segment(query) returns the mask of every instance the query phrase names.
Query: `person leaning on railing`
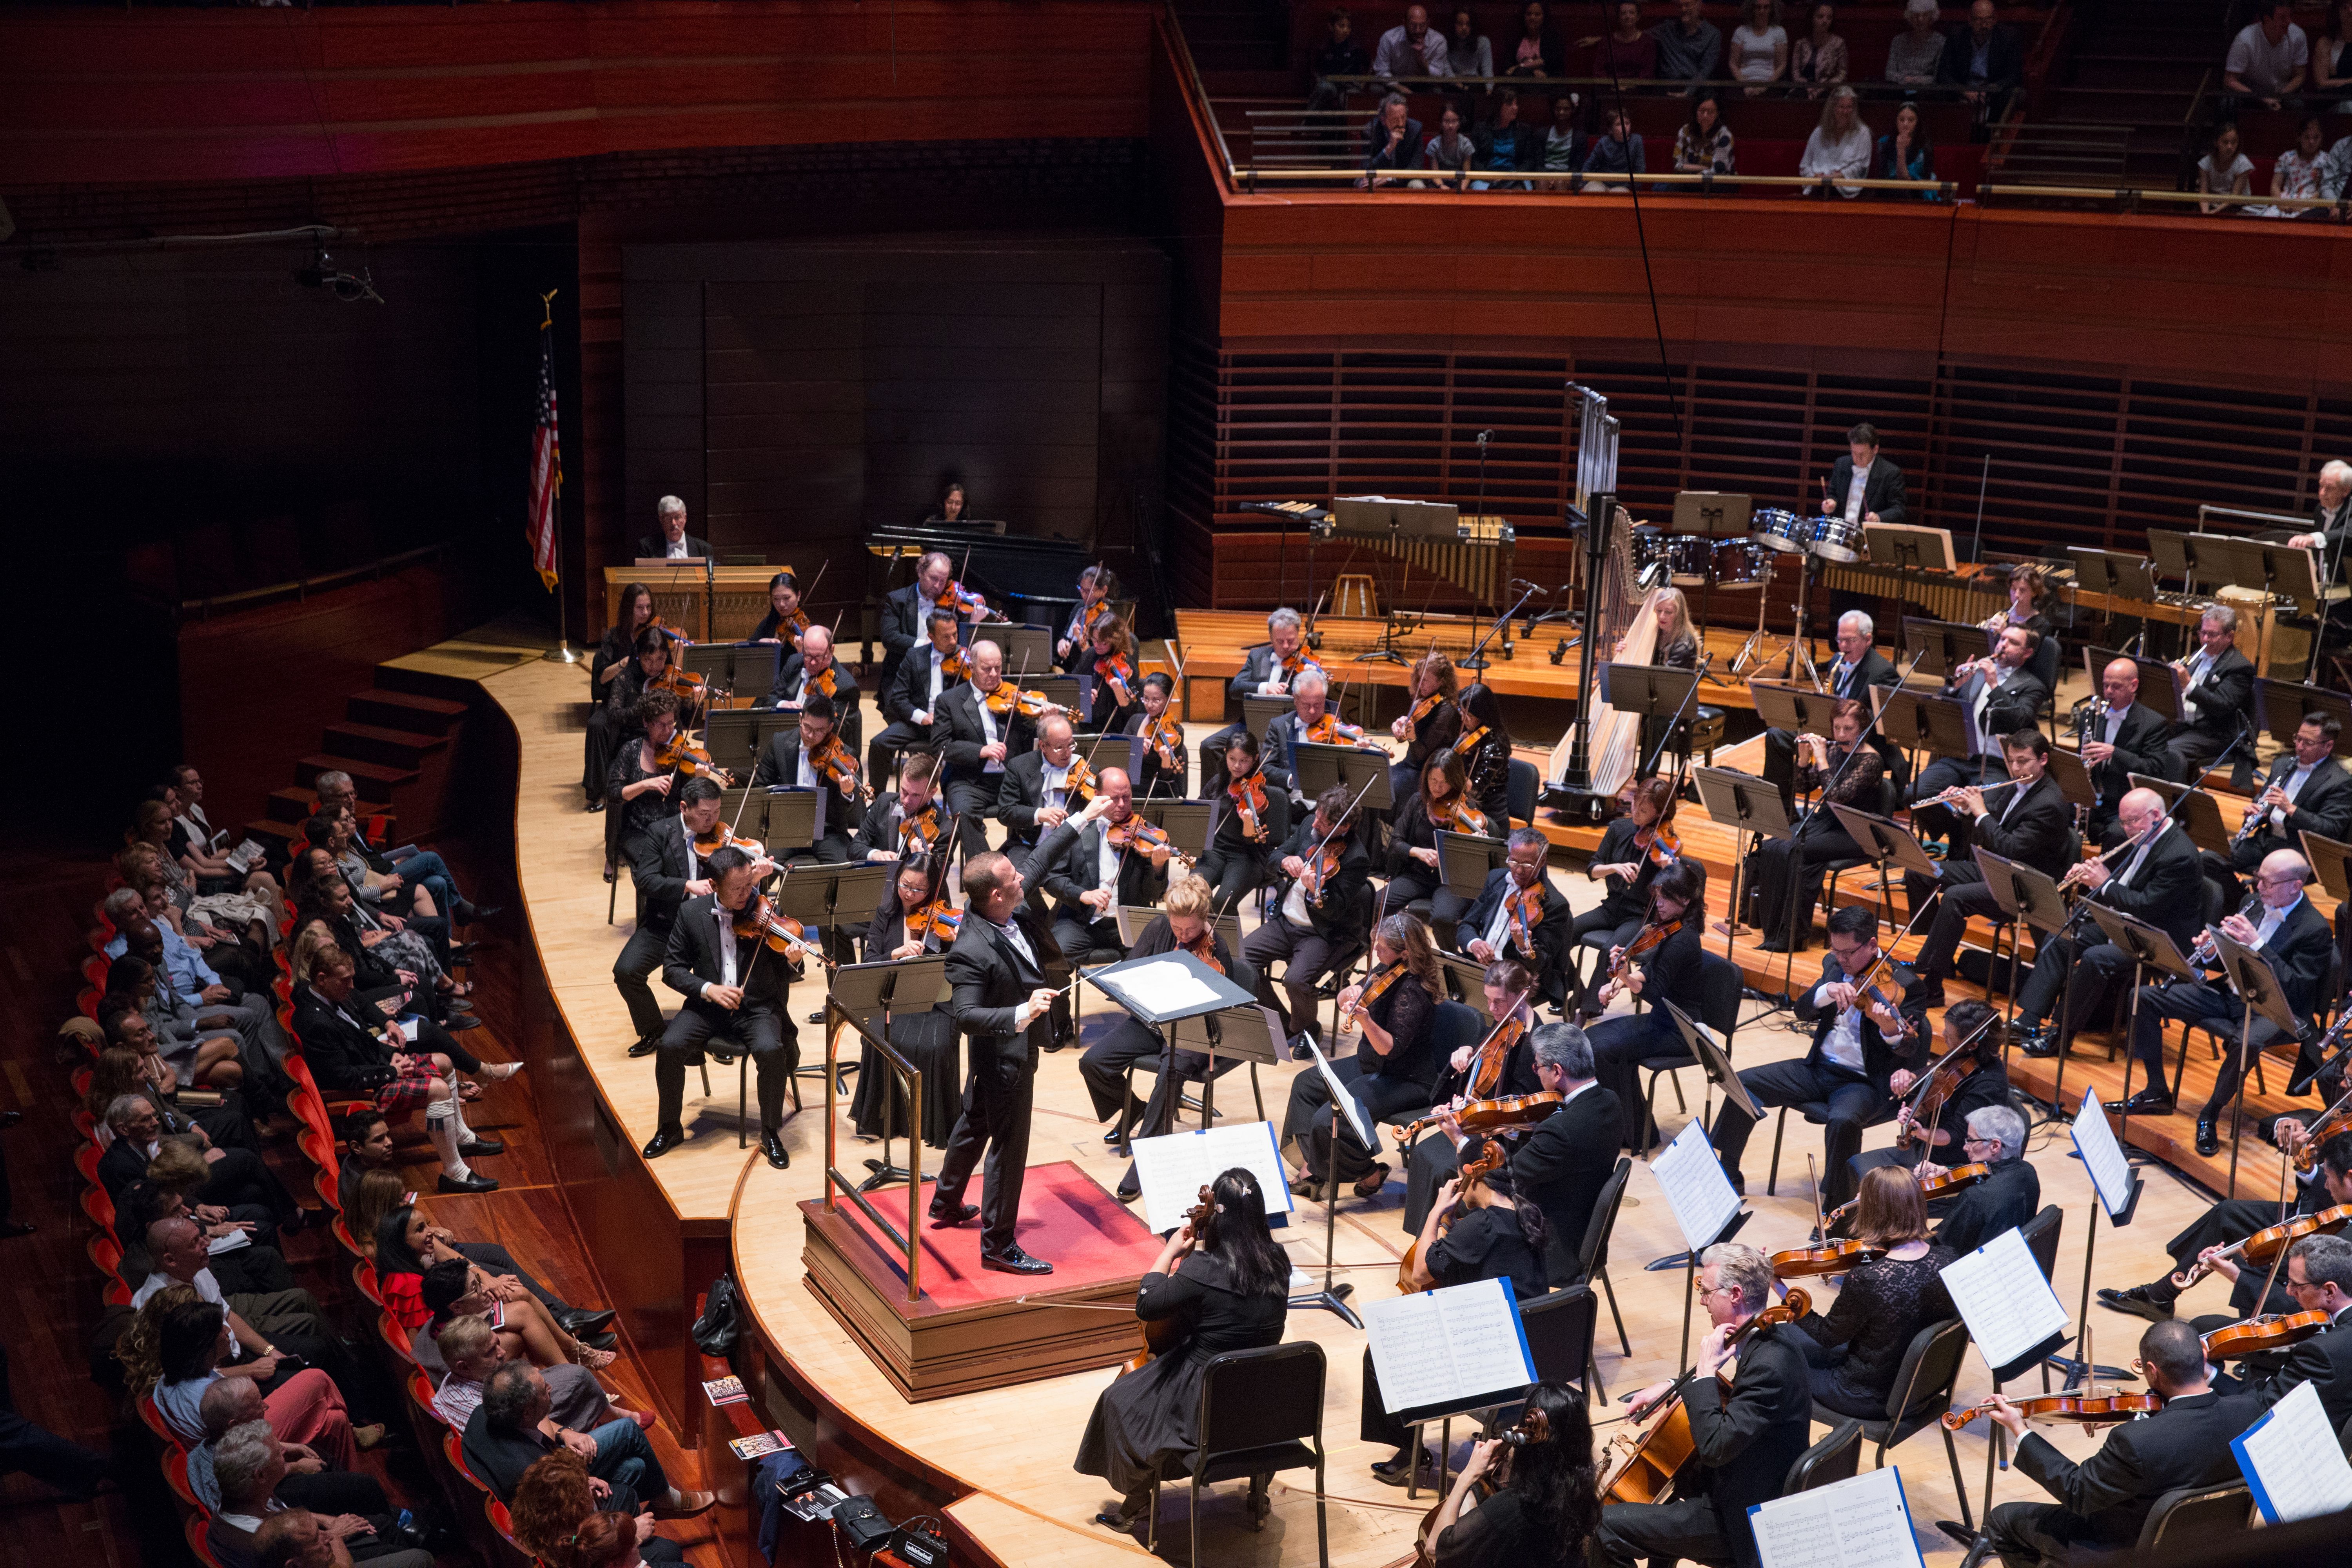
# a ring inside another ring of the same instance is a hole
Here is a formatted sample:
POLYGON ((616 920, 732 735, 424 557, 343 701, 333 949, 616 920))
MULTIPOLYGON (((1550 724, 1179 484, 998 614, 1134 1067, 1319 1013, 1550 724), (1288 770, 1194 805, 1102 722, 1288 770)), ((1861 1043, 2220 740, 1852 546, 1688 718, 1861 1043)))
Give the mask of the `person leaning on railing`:
POLYGON ((1356 183, 1359 189, 1388 184, 1401 173, 1411 169, 1422 144, 1422 124, 1408 115, 1408 100, 1403 93, 1391 91, 1383 100, 1377 116, 1366 125, 1363 140, 1363 173, 1356 183))

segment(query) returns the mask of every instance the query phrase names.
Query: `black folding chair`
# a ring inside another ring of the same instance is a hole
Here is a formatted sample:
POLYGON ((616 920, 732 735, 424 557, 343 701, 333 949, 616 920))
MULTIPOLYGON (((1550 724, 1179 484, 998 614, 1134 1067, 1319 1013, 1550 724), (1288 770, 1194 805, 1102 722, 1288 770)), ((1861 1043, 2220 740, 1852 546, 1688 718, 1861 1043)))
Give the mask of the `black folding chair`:
MULTIPOLYGON (((1320 1434, 1326 1363, 1320 1345, 1310 1340, 1218 1354, 1203 1369, 1197 1427, 1201 1443, 1191 1462, 1189 1494, 1192 1563, 1201 1564, 1199 1524, 1202 1487, 1220 1481, 1300 1468, 1314 1468, 1319 1568, 1328 1568, 1325 1481, 1326 1456, 1320 1434)), ((1155 1476, 1147 1550, 1155 1552, 1160 1479, 1155 1476)), ((1253 1518, 1253 1529, 1263 1529, 1263 1518, 1253 1518)))

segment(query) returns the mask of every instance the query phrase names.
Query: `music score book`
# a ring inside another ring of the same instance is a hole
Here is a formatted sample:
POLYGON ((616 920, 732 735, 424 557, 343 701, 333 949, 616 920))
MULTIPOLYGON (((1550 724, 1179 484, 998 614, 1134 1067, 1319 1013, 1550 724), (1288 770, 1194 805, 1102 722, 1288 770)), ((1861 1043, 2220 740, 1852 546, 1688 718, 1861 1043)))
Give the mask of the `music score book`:
POLYGON ((1940 1277, 1988 1366, 2002 1368, 2066 1329, 2068 1315, 2035 1260, 2019 1228, 2013 1227, 1940 1270, 1940 1277))
POLYGON ((2111 1220, 2124 1214, 2131 1206, 2132 1183, 2129 1163, 2095 1094, 2085 1094, 2070 1128, 2074 1146, 2111 1220))
POLYGON ((2231 1442, 2231 1448, 2266 1523, 2276 1525, 2352 1509, 2352 1463, 2347 1463, 2315 1385, 2305 1381, 2231 1442))
POLYGON ((1922 1568, 1923 1562, 1897 1467, 1889 1466, 1811 1490, 1749 1506, 1749 1520, 1762 1568, 1922 1568))
POLYGON ((1174 1231, 1200 1201, 1199 1190, 1226 1170, 1238 1166, 1249 1170, 1257 1180, 1268 1217, 1293 1213, 1294 1204, 1272 1122, 1263 1121, 1133 1139, 1130 1146, 1148 1228, 1159 1235, 1174 1231))
POLYGON ((1654 1174, 1664 1192, 1688 1250, 1695 1252, 1713 1243, 1739 1209, 1741 1200, 1724 1173, 1717 1154, 1698 1120, 1694 1117, 1650 1165, 1654 1174))
POLYGON ((1364 1303, 1362 1310, 1370 1354, 1387 1413, 1410 1424, 1493 1406, 1519 1398, 1538 1379, 1511 1286, 1506 1279, 1489 1279, 1364 1303))
POLYGON ((1328 1059, 1310 1037, 1307 1042, 1315 1065, 1324 1080, 1336 1113, 1343 1116, 1366 1152, 1376 1155, 1382 1151, 1376 1128, 1366 1123, 1361 1113, 1362 1108, 1343 1081, 1339 1079, 1328 1059))

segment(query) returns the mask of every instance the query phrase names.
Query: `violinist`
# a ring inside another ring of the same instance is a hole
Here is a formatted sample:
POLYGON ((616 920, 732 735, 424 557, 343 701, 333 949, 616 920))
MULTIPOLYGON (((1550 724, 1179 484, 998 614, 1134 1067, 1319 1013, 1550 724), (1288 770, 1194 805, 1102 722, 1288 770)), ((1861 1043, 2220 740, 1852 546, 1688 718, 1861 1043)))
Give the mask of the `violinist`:
MULTIPOLYGON (((1822 1203, 1834 1207, 1853 1195, 1852 1157, 1860 1151, 1862 1131, 1892 1107, 1891 1076, 1898 1066, 1918 1071, 1928 1037, 1924 1007, 1905 996, 1911 973, 1890 957, 1882 964, 1877 916, 1870 906, 1840 906, 1829 918, 1829 948, 1818 984, 1796 999, 1796 1019, 1813 1027, 1812 1045, 1804 1058, 1741 1069, 1739 1079, 1760 1108, 1822 1102, 1830 1108, 1824 1132, 1822 1203)), ((1742 1109, 1727 1100, 1718 1110, 1712 1140, 1731 1184, 1744 1194, 1741 1157, 1754 1122, 1742 1109)))
POLYGON ((1294 828, 1278 854, 1277 868, 1287 883, 1275 910, 1244 942, 1243 955, 1257 971, 1259 1000, 1284 1014, 1286 1034, 1293 1038, 1315 1031, 1318 1004, 1317 986, 1323 975, 1343 970, 1367 945, 1370 915, 1370 857, 1349 789, 1336 784, 1320 794, 1311 815, 1294 828), (1287 1005, 1276 998, 1268 968, 1278 961, 1286 963, 1283 982, 1287 1005))
POLYGON ((788 567, 773 574, 768 588, 770 605, 745 641, 755 644, 800 647, 812 623, 803 605, 795 573, 788 567))
POLYGON ((1498 1437, 1479 1440, 1423 1537, 1423 1549, 1437 1568, 1582 1568, 1600 1513, 1591 1421, 1584 1396, 1571 1385, 1546 1381, 1532 1388, 1519 1427, 1498 1437), (1543 1419, 1538 1432, 1515 1440, 1538 1414, 1543 1419), (1493 1488, 1483 1501, 1474 1501, 1481 1487, 1493 1488))
MULTIPOLYGON (((1245 696, 1292 696, 1292 681, 1307 668, 1323 673, 1306 647, 1304 623, 1297 610, 1282 606, 1267 616, 1269 641, 1245 649, 1243 666, 1228 684, 1229 709, 1237 709, 1245 696)), ((1215 731, 1202 745, 1202 796, 1213 800, 1226 785, 1225 759, 1234 733, 1246 731, 1246 724, 1235 723, 1215 731)))
MULTIPOLYGON (((885 596, 879 633, 886 653, 880 679, 885 690, 911 649, 925 639, 930 614, 949 590, 956 568, 944 552, 929 552, 918 561, 915 581, 894 590, 885 596)), ((987 614, 984 605, 975 607, 966 605, 958 611, 950 611, 951 619, 982 619, 987 614)))
POLYGON ((950 816, 961 820, 961 850, 967 859, 985 847, 985 826, 993 816, 1010 760, 1030 750, 1034 727, 1014 709, 1000 713, 992 710, 989 700, 1003 685, 1003 651, 991 640, 974 641, 968 653, 971 680, 945 691, 938 700, 939 749, 946 765, 945 788, 950 816))
POLYGON ((1800 760, 1792 783, 1800 795, 1822 792, 1793 838, 1766 840, 1749 856, 1746 883, 1752 896, 1749 922, 1760 932, 1759 949, 1770 952, 1802 951, 1809 945, 1815 906, 1826 861, 1868 858, 1831 807, 1841 805, 1877 815, 1883 806, 1883 763, 1878 752, 1863 742, 1869 714, 1864 702, 1849 700, 1837 703, 1828 740, 1809 733, 1797 736, 1800 760))
POLYGON ((2330 1426, 2339 1430, 2352 1419, 2352 1242, 2340 1236, 2317 1235, 2302 1237, 2291 1246, 2281 1279, 2296 1310, 2322 1313, 2328 1319, 2327 1326, 2293 1348, 2283 1369, 2250 1387, 2251 1394, 2264 1406, 2273 1405, 2303 1383, 2315 1384, 2330 1426))
MULTIPOLYGON (((1363 1123, 1375 1127, 1384 1116, 1430 1106, 1438 1066, 1432 1032, 1437 1002, 1446 994, 1433 941, 1420 921, 1407 912, 1388 914, 1372 935, 1371 970, 1365 979, 1347 986, 1338 997, 1342 1037, 1352 1029, 1359 1036, 1353 1055, 1332 1060, 1333 1072, 1349 1090, 1363 1123)), ((1292 1191, 1320 1203, 1334 1174, 1331 1144, 1336 1122, 1328 1080, 1311 1070, 1294 1077, 1280 1138, 1285 1153, 1301 1173, 1291 1184, 1292 1191)), ((1337 1179, 1353 1182, 1357 1195, 1370 1200, 1381 1191, 1391 1172, 1387 1163, 1372 1162, 1349 1131, 1342 1136, 1337 1179)))
POLYGON ((851 842, 851 859, 861 861, 883 861, 905 858, 932 847, 947 826, 940 794, 933 778, 938 769, 937 760, 929 752, 916 752, 904 759, 894 794, 887 806, 878 802, 866 807, 861 825, 851 842))
POLYGON ((714 1038, 724 1037, 751 1056, 757 1082, 761 1152, 772 1167, 783 1170, 790 1163, 780 1134, 785 1090, 798 1058, 797 1033, 786 1000, 794 960, 767 948, 761 936, 740 934, 736 928, 757 897, 760 868, 741 849, 728 846, 706 858, 701 867, 709 890, 688 897, 679 908, 666 945, 662 981, 686 999, 662 1033, 656 1052, 657 1127, 641 1152, 651 1161, 685 1142, 681 1109, 687 1068, 700 1063, 714 1038))
POLYGON ((2168 1491, 2237 1479, 2241 1472, 2231 1446, 2262 1415, 2265 1402, 2249 1394, 2219 1394, 2200 1340, 2189 1324, 2155 1323, 2141 1335, 2136 1365, 2164 1405, 2151 1415, 2115 1424, 2094 1456, 2077 1465, 2037 1433, 2028 1433, 2024 1414, 2004 1397, 1994 1395, 1992 1419, 2008 1431, 2014 1444, 2013 1466, 2059 1500, 2053 1503, 2013 1502, 1996 1505, 1984 1521, 1992 1550, 2011 1568, 2131 1552, 2155 1503, 2168 1491))
MULTIPOLYGON (((2048 772, 2049 739, 2031 724, 2000 738, 2007 784, 1998 787, 1956 786, 1957 800, 1948 809, 1966 826, 1955 831, 1953 848, 1934 878, 1906 871, 1904 882, 1912 910, 1919 910, 1941 889, 1941 902, 1920 954, 1919 970, 1930 1006, 1936 1004, 1969 918, 2000 920, 2000 906, 1981 868, 1967 851, 1978 847, 2006 859, 2017 861, 2054 879, 2065 876, 2071 865, 2073 813, 2055 777, 2048 772)), ((1915 821, 1923 814, 1915 803, 1915 821)))
POLYGON ((780 661, 776 681, 757 707, 792 710, 803 707, 804 698, 814 693, 827 696, 835 709, 842 739, 854 753, 861 747, 860 688, 852 672, 835 658, 831 630, 821 625, 810 626, 799 638, 800 647, 780 661))
MULTIPOLYGON (((1662 1504, 1607 1503, 1595 1539, 1594 1563, 1608 1568, 1625 1568, 1644 1559, 1668 1562, 1677 1557, 1754 1568, 1759 1561, 1748 1521, 1749 1507, 1781 1497, 1789 1469, 1810 1444, 1811 1382, 1801 1348, 1786 1326, 1765 1325, 1747 1334, 1734 1352, 1729 1341, 1770 1300, 1775 1277, 1764 1254, 1742 1243, 1726 1242, 1704 1249, 1696 1281, 1701 1304, 1713 1327, 1700 1346, 1693 1375, 1682 1394, 1695 1451, 1676 1475, 1674 1501, 1662 1504), (1727 1390, 1718 1376, 1737 1353, 1737 1372, 1727 1390)), ((1641 1415, 1671 1393, 1672 1383, 1658 1383, 1635 1393, 1632 1409, 1641 1415)))
POLYGON ((616 715, 607 700, 616 681, 635 659, 638 636, 654 616, 652 593, 645 584, 635 582, 623 589, 613 621, 599 642, 591 659, 592 703, 586 728, 585 760, 583 785, 590 813, 604 810, 606 781, 617 732, 616 715))
POLYGON ((1118 906, 1147 907, 1158 904, 1166 892, 1173 845, 1133 812, 1131 782, 1123 769, 1106 768, 1097 779, 1096 793, 1105 803, 1101 815, 1080 826, 1064 851, 1038 868, 1039 885, 1054 904, 1053 935, 1057 945, 1073 963, 1112 962, 1127 956, 1115 914, 1118 906))
POLYGON ((1480 811, 1492 822, 1499 826, 1509 822, 1509 768, 1512 741, 1504 722, 1498 698, 1484 681, 1474 681, 1456 696, 1460 731, 1451 747, 1464 759, 1471 795, 1480 811))
MULTIPOLYGON (((1238 727, 1221 732, 1228 737, 1214 757, 1220 793, 1213 798, 1213 831, 1199 869, 1216 889, 1219 914, 1234 911, 1244 895, 1274 879, 1276 851, 1291 836, 1291 808, 1287 795, 1268 785, 1260 771, 1258 738, 1238 727)), ((1204 771, 1212 760, 1211 752, 1203 752, 1204 771)))
MULTIPOLYGON (((1896 666, 1874 649, 1874 623, 1868 614, 1853 609, 1839 616, 1832 637, 1839 655, 1822 677, 1826 695, 1871 703, 1870 687, 1896 688, 1902 681, 1896 666)), ((1784 805, 1792 816, 1795 812, 1794 773, 1799 759, 1798 738, 1793 731, 1776 728, 1766 731, 1762 776, 1780 788, 1784 805)), ((1887 762, 1890 747, 1881 750, 1882 762, 1887 762)))
POLYGON ((851 859, 851 835, 863 820, 862 780, 856 771, 854 752, 837 740, 835 707, 822 692, 812 692, 800 710, 796 728, 779 730, 772 734, 750 781, 751 789, 796 789, 824 792, 824 835, 808 851, 822 863, 841 863, 851 859))
POLYGON ((1505 866, 1488 873, 1478 899, 1465 910, 1454 926, 1455 950, 1482 963, 1507 957, 1526 965, 1536 977, 1538 995, 1558 1005, 1567 994, 1564 940, 1571 919, 1568 900, 1549 879, 1547 866, 1549 845, 1541 831, 1531 826, 1513 830, 1507 838, 1505 866))
MULTIPOLYGON (((1103 1477, 1122 1497, 1118 1508, 1097 1514, 1095 1523, 1144 1539, 1150 1530, 1150 1508, 1160 1479, 1189 1472, 1199 1447, 1200 1388, 1207 1363, 1222 1352, 1272 1346, 1283 1339, 1291 1263, 1266 1226, 1265 1196, 1251 1172, 1238 1166, 1220 1173, 1209 1186, 1208 1211, 1197 1223, 1190 1217, 1174 1232, 1139 1284, 1135 1310, 1148 1323, 1179 1318, 1187 1327, 1180 1345, 1112 1382, 1097 1398, 1073 1466, 1078 1473, 1103 1477)), ((1261 1522, 1270 1514, 1269 1474, 1252 1475, 1246 1505, 1253 1521, 1261 1522)))
POLYGON ((667 691, 644 693, 635 702, 632 716, 634 728, 617 752, 607 783, 607 798, 617 805, 608 824, 607 879, 613 879, 615 849, 635 858, 635 842, 677 809, 669 797, 676 780, 673 771, 659 763, 660 754, 677 734, 678 700, 667 691))
MULTIPOLYGON (((1857 1184, 1871 1169, 1892 1167, 1927 1176, 1971 1163, 1967 1153, 1969 1117, 1982 1107, 2009 1104, 2011 1085, 2003 1061, 2004 1030, 1996 1012, 1983 1001, 1967 997, 1952 1004, 1942 1015, 1940 1057, 1951 1057, 1946 1072, 1958 1075, 1957 1083, 1932 1115, 1914 1123, 1912 1105, 1906 1101, 1896 1113, 1894 1147, 1855 1154, 1850 1163, 1857 1184)), ((1889 1093, 1901 1101, 1918 1087, 1920 1075, 1900 1067, 1889 1074, 1889 1093)))
POLYGON ((886 727, 873 739, 868 754, 869 776, 877 780, 887 776, 894 759, 905 752, 937 753, 948 732, 939 712, 940 699, 970 677, 969 655, 959 646, 959 620, 949 611, 933 609, 925 622, 925 637, 898 662, 878 700, 886 727))
POLYGON ((1676 857, 1657 836, 1657 825, 1667 818, 1674 796, 1672 779, 1654 776, 1629 784, 1625 812, 1611 820, 1586 868, 1588 879, 1603 881, 1605 891, 1599 904, 1572 919, 1567 933, 1565 956, 1570 968, 1580 971, 1575 1004, 1579 1011, 1596 1013, 1600 1010, 1595 995, 1607 965, 1599 963, 1589 977, 1580 973, 1585 949, 1598 949, 1601 954, 1630 943, 1638 933, 1650 887, 1657 872, 1676 857))
POLYGON ((677 496, 663 496, 656 504, 657 530, 653 535, 641 536, 637 543, 637 559, 675 561, 709 558, 712 550, 708 541, 688 532, 688 510, 685 501, 677 496))
POLYGON ((1634 941, 1611 951, 1612 977, 1594 994, 1604 1008, 1621 996, 1635 997, 1640 1011, 1601 1019, 1589 1026, 1599 1079, 1617 1096, 1621 1110, 1621 1145, 1641 1151, 1651 1131, 1646 1106, 1636 1087, 1639 1064, 1649 1058, 1676 1054, 1686 1049, 1665 1005, 1669 1001, 1695 1018, 1699 1016, 1703 968, 1701 960, 1706 908, 1706 871, 1703 862, 1685 858, 1663 869, 1651 885, 1649 904, 1634 941))
POLYGON ((1113 613, 1099 616, 1091 633, 1090 691, 1087 727, 1094 731, 1121 733, 1141 710, 1132 635, 1126 621, 1113 613))
MULTIPOLYGON (((1958 1315, 1939 1275, 1958 1256, 1947 1246, 1929 1242, 1927 1214, 1917 1184, 1906 1170, 1884 1166, 1862 1177, 1852 1235, 1883 1257, 1859 1264, 1847 1273, 1829 1312, 1809 1311, 1789 1331, 1807 1360, 1813 1404, 1839 1414, 1873 1421, 1883 1419, 1906 1352, 1918 1329, 1958 1315)), ((1785 1298, 1787 1287, 1776 1279, 1776 1288, 1785 1298)))
POLYGON ((1161 670, 1144 676, 1139 690, 1144 721, 1140 731, 1144 738, 1139 783, 1144 799, 1183 798, 1187 792, 1189 761, 1181 722, 1173 710, 1173 678, 1161 670))
POLYGON ((1069 718, 1062 712, 1047 712, 1035 722, 1036 747, 1012 758, 1003 771, 993 802, 994 815, 1007 828, 1006 851, 1034 848, 1043 834, 1081 810, 1098 786, 1099 782, 1076 754, 1074 728, 1069 718))
MULTIPOLYGON (((627 1053, 634 1058, 653 1054, 666 1024, 647 982, 652 973, 663 964, 678 910, 685 900, 709 894, 713 889, 696 841, 709 841, 721 831, 722 792, 714 780, 698 775, 677 785, 678 816, 662 820, 635 840, 630 864, 636 911, 635 930, 613 966, 613 978, 627 1006, 637 1039, 627 1053)), ((775 866, 762 854, 752 858, 759 878, 772 874, 775 866)))
POLYGON ((1265 777, 1276 787, 1289 794, 1295 807, 1303 809, 1307 800, 1299 788, 1293 764, 1297 746, 1303 742, 1355 746, 1367 750, 1378 749, 1365 744, 1360 729, 1341 723, 1329 710, 1327 678, 1318 668, 1303 669, 1292 681, 1293 711, 1276 716, 1267 726, 1261 752, 1265 777))
POLYGON ((2039 1213, 2041 1192, 2037 1170, 2024 1156, 2025 1123, 2019 1112, 2006 1105, 1982 1106, 1969 1113, 1961 1151, 1962 1161, 1989 1166, 1990 1177, 1965 1188, 1956 1196, 1931 1205, 1931 1218, 1938 1207, 1944 1210, 1931 1239, 1963 1257, 2008 1230, 2021 1226, 2039 1213))
POLYGON ((1449 751, 1439 751, 1421 769, 1418 790, 1402 805, 1387 844, 1388 905, 1398 910, 1426 900, 1431 905, 1430 921, 1438 930, 1457 926, 1471 903, 1445 886, 1435 834, 1444 830, 1492 837, 1496 826, 1480 815, 1466 795, 1466 775, 1460 758, 1449 751))
MULTIPOLYGON (((890 1014, 888 1041, 921 1075, 922 1127, 914 1134, 905 1126, 904 1100, 892 1075, 875 1058, 871 1045, 862 1046, 861 1066, 850 1117, 858 1136, 868 1139, 919 1135, 929 1147, 944 1148, 953 1130, 961 1088, 958 1039, 953 1021, 942 1008, 890 1014)), ((862 961, 866 963, 894 963, 948 949, 960 918, 947 897, 945 859, 919 851, 900 861, 863 936, 862 961)))
POLYGON ((1055 645, 1055 658, 1062 670, 1072 674, 1091 673, 1095 666, 1095 632, 1108 619, 1116 617, 1110 603, 1117 597, 1118 585, 1115 574, 1107 566, 1094 563, 1082 571, 1077 582, 1079 600, 1055 645))
MULTIPOLYGON (((1482 1089, 1486 1098, 1515 1098, 1543 1092, 1544 1083, 1533 1050, 1532 977, 1524 966, 1507 958, 1489 963, 1481 978, 1486 1015, 1494 1021, 1478 1040, 1457 1047, 1442 1064, 1433 1097, 1433 1113, 1462 1109, 1474 1101, 1473 1089, 1482 1089), (1480 1084, 1482 1058, 1499 1047, 1503 1059, 1490 1084, 1480 1084)), ((1423 1137, 1412 1142, 1406 1162, 1407 1188, 1402 1225, 1408 1234, 1417 1234, 1444 1184, 1461 1168, 1454 1143, 1448 1138, 1423 1137)))
MULTIPOLYGON (((1425 776, 1427 765, 1437 753, 1449 748, 1460 732, 1461 714, 1455 703, 1458 675, 1449 656, 1432 647, 1413 667, 1410 679, 1411 706, 1390 725, 1391 736, 1406 743, 1405 755, 1391 767, 1391 798, 1404 804, 1415 784, 1425 776)), ((1408 807, 1399 805, 1399 821, 1408 807)))
MULTIPOLYGON (((2254 1298, 2269 1270, 2264 1263, 2249 1264, 2228 1254, 2232 1245, 2265 1227, 2352 1202, 2352 1134, 2340 1133, 2326 1141, 2310 1173, 2298 1172, 2295 1193, 2284 1215, 2277 1203, 2232 1198, 2213 1204, 2196 1221, 2165 1243, 2175 1269, 2146 1284, 2121 1289, 2102 1287, 2096 1294, 2102 1305, 2158 1322, 2172 1318, 2188 1270, 2200 1261, 2232 1283, 2230 1319, 2301 1310, 2282 1283, 2273 1283, 2270 1297, 2257 1305, 2254 1298)), ((2301 1147, 2302 1123, 2290 1117, 2277 1125, 2289 1151, 2301 1147)), ((2226 1321, 2196 1320, 2201 1333, 2226 1321)))

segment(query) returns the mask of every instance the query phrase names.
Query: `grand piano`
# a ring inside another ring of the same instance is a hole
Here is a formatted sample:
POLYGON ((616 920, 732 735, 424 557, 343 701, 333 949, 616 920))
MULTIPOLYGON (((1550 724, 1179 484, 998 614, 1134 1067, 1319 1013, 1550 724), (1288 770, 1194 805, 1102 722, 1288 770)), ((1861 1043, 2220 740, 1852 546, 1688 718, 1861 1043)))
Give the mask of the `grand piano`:
POLYGON ((1077 606, 1077 578, 1095 557, 1084 542, 1007 534, 1005 522, 974 520, 953 523, 934 520, 919 525, 882 525, 866 533, 868 558, 865 599, 866 663, 876 661, 882 600, 894 588, 912 580, 915 565, 923 553, 936 549, 958 563, 958 575, 967 587, 985 595, 1014 622, 1058 628, 1077 606))

